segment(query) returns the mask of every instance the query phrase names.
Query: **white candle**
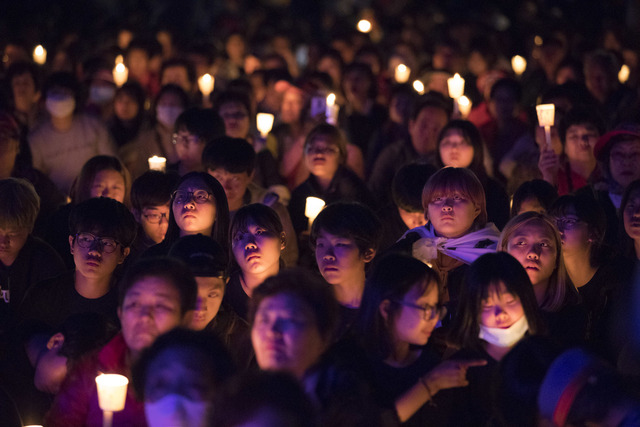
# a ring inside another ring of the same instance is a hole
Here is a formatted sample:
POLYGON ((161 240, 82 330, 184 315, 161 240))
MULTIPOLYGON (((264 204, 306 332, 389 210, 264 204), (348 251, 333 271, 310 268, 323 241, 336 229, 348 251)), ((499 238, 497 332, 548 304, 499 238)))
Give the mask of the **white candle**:
POLYGON ((526 59, 519 55, 516 55, 512 57, 511 62, 512 68, 514 72, 517 76, 521 76, 524 72, 526 69, 527 63, 526 59))
POLYGON ((155 170, 163 172, 166 170, 166 158, 155 155, 149 158, 148 159, 149 169, 151 170, 155 170))
POLYGON ((95 379, 97 387, 99 404, 100 408, 104 411, 116 412, 124 409, 125 405, 127 391, 128 381, 127 377, 117 374, 100 374, 95 379))
POLYGON ((257 127, 260 133, 262 138, 266 138, 268 134, 271 130, 274 122, 274 115, 267 113, 258 113, 256 120, 257 127))
POLYGON ((468 97, 467 97, 463 95, 457 101, 460 113, 462 118, 467 118, 471 110, 472 106, 472 104, 468 97))
POLYGON ((340 107, 336 103, 336 96, 333 92, 326 96, 326 108, 325 115, 327 123, 336 126, 338 119, 338 115, 340 107))
POLYGON ((305 211, 305 215, 309 220, 309 229, 315 219, 324 207, 326 203, 322 199, 315 197, 307 197, 306 200, 305 211))
POLYGON ((464 93, 464 87, 465 81, 457 72, 455 75, 447 80, 449 95, 452 98, 458 100, 464 93))
POLYGON ((128 79, 128 68, 123 64, 125 63, 119 63, 114 67, 113 71, 113 75, 114 81, 118 87, 122 86, 128 79))
POLYGON ((629 78, 630 74, 630 69, 628 65, 624 64, 623 64, 618 74, 618 78, 619 82, 623 84, 627 82, 629 78))
POLYGON ((357 30, 363 33, 368 33, 372 30, 372 26, 371 22, 365 19, 361 19, 357 24, 357 30))
POLYGON ((554 124, 555 108, 554 104, 541 104, 536 106, 536 108, 539 124, 540 126, 544 127, 545 131, 545 136, 547 148, 550 149, 552 148, 550 128, 555 125, 554 124))
POLYGON ((115 59, 115 65, 119 64, 124 63, 124 60, 123 55, 117 55, 115 59))
POLYGON ((202 75, 198 80, 198 84, 200 91, 205 97, 209 96, 212 92, 214 88, 215 79, 208 73, 202 75))
POLYGON ((415 80, 413 83, 413 87, 415 91, 421 95, 425 93, 425 88, 423 82, 419 80, 415 80))
POLYGON ((40 65, 44 65, 46 61, 47 53, 46 49, 41 45, 37 45, 39 46, 36 46, 33 52, 33 58, 34 62, 40 65))
POLYGON ((399 84, 405 83, 408 81, 411 73, 411 69, 404 64, 400 64, 396 67, 395 72, 395 78, 396 82, 401 83, 399 84))

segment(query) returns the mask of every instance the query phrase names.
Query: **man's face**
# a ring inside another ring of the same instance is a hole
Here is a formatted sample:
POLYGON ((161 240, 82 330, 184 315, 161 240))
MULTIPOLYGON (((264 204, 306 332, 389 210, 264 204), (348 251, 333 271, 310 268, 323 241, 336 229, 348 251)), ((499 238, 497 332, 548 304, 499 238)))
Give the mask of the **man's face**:
POLYGON ((610 151, 609 160, 609 166, 611 175, 614 181, 625 189, 631 182, 640 178, 640 169, 638 166, 640 163, 640 139, 632 139, 634 140, 621 141, 614 144, 610 151))
POLYGON ((226 281, 222 278, 218 277, 195 277, 198 287, 198 296, 196 302, 196 306, 190 317, 189 328, 195 330, 202 330, 213 320, 219 311, 224 294, 226 281))
POLYGON ((150 206, 145 206, 139 214, 138 221, 142 227, 146 235, 157 244, 163 241, 168 228, 168 220, 170 213, 170 204, 168 203, 164 205, 150 206))
POLYGON ((225 132, 227 136, 235 138, 245 138, 249 135, 250 125, 249 113, 245 107, 241 103, 235 102, 229 102, 220 106, 219 113, 225 124, 225 132))
POLYGON ((248 186, 251 182, 253 175, 246 172, 238 173, 232 173, 223 168, 218 168, 214 170, 209 169, 208 173, 219 181, 223 187, 230 207, 240 204, 248 186))
POLYGON ((98 279, 111 276, 117 265, 122 264, 130 251, 129 247, 124 248, 113 237, 101 235, 100 231, 93 230, 93 232, 79 232, 74 236, 70 235, 69 238, 71 253, 73 255, 76 272, 87 278, 98 279))
POLYGON ((435 151, 437 146, 437 139, 439 134, 446 124, 448 120, 446 112, 439 108, 428 106, 421 110, 415 120, 409 120, 409 132, 411 137, 411 141, 414 148, 419 155, 425 155, 435 151))

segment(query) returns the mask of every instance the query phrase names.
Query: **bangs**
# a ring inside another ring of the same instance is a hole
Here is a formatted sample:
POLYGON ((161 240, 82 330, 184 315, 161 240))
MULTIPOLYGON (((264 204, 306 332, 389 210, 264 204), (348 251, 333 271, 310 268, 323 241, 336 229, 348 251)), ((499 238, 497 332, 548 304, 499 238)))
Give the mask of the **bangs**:
POLYGON ((275 236, 279 236, 284 231, 282 223, 277 213, 272 208, 261 204, 257 203, 244 206, 236 212, 231 225, 230 231, 231 239, 238 231, 246 231, 251 224, 253 224, 264 229, 275 236))

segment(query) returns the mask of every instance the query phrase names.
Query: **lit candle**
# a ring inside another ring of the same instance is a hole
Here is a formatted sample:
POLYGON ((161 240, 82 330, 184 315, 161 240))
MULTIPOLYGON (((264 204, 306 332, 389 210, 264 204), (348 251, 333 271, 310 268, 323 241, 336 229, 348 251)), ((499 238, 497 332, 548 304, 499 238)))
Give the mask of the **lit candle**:
POLYGON ((536 106, 536 108, 539 124, 540 126, 544 127, 545 131, 546 144, 548 149, 552 149, 551 140, 551 135, 550 130, 551 126, 554 126, 555 107, 554 104, 541 104, 536 106))
POLYGON ((363 33, 368 33, 372 30, 372 26, 371 22, 365 19, 361 19, 357 24, 357 30, 363 33))
POLYGON ((458 100, 464 93, 464 87, 465 81, 457 72, 455 75, 447 80, 449 95, 452 98, 458 100))
POLYGON ((413 87, 415 91, 421 95, 424 94, 425 90, 424 84, 419 80, 415 80, 413 83, 413 87))
POLYGON ((163 172, 166 170, 166 158, 155 155, 149 158, 148 159, 149 169, 151 170, 155 170, 163 172))
POLYGON ((258 113, 256 120, 257 127, 260 133, 262 138, 266 138, 268 134, 271 130, 274 122, 274 115, 267 113, 258 113))
POLYGON ((124 63, 124 60, 123 55, 117 55, 115 59, 115 65, 119 64, 124 63))
POLYGON ((629 78, 630 74, 630 69, 628 65, 624 64, 623 64, 618 74, 618 76, 619 82, 623 84, 627 82, 629 78))
POLYGON ((404 64, 400 64, 396 67, 395 72, 395 78, 396 82, 401 83, 399 84, 405 83, 408 81, 411 73, 411 69, 404 64))
POLYGON ((114 67, 113 71, 113 75, 114 81, 118 87, 122 86, 128 79, 128 68, 123 64, 125 63, 119 63, 114 67))
POLYGON ((512 57, 511 62, 512 68, 514 72, 517 76, 521 76, 524 72, 526 69, 527 63, 526 59, 519 55, 516 55, 512 57))
POLYGON ((326 203, 322 199, 315 197, 307 197, 306 200, 305 211, 305 215, 309 221, 309 230, 313 222, 318 215, 324 207, 326 203))
POLYGON ((39 46, 36 46, 33 52, 33 58, 34 62, 40 65, 44 65, 46 61, 47 52, 45 48, 41 45, 37 45, 39 46))
POLYGON ((463 95, 457 101, 460 113, 462 118, 467 118, 471 110, 472 106, 472 104, 468 97, 467 97, 463 95))
POLYGON ((215 79, 208 73, 202 75, 198 80, 198 84, 200 91, 204 97, 208 97, 210 95, 214 88, 215 79))
POLYGON ((326 109, 325 114, 327 123, 335 126, 337 123, 339 111, 340 107, 336 103, 336 96, 334 93, 330 93, 326 99, 326 109))
POLYGON ((112 427, 113 412, 122 411, 125 406, 126 396, 127 392, 128 380, 125 376, 116 374, 101 374, 95 378, 98 394, 98 400, 99 406, 103 412, 103 427, 112 427))

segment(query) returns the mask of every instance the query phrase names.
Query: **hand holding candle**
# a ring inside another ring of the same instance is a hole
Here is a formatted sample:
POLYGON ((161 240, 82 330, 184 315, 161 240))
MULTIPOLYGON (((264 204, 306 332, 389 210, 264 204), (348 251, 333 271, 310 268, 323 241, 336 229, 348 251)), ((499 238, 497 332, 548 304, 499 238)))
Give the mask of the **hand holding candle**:
POLYGON ((545 129, 545 136, 547 148, 551 149, 552 146, 551 141, 551 134, 550 132, 551 126, 554 126, 555 107, 554 104, 541 104, 536 106, 536 109, 538 117, 539 125, 545 129))

